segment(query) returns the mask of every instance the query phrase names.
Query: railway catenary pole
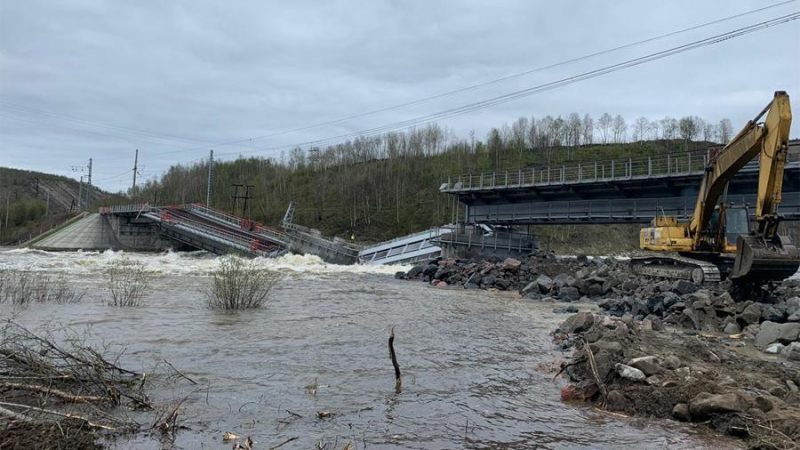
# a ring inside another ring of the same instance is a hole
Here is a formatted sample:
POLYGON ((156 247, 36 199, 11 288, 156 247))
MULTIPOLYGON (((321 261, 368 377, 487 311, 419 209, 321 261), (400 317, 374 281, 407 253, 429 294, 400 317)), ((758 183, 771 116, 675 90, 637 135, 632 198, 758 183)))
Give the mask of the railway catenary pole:
POLYGON ((212 183, 213 175, 214 158, 213 157, 213 148, 209 154, 209 160, 207 182, 207 190, 206 207, 210 208, 211 206, 212 183))
POLYGON ((134 165, 132 170, 133 172, 133 176, 131 192, 131 198, 135 200, 136 192, 136 180, 138 168, 138 149, 135 150, 135 154, 134 165))
POLYGON ((90 206, 92 187, 92 158, 89 158, 88 167, 87 191, 86 196, 86 209, 89 210, 90 206))

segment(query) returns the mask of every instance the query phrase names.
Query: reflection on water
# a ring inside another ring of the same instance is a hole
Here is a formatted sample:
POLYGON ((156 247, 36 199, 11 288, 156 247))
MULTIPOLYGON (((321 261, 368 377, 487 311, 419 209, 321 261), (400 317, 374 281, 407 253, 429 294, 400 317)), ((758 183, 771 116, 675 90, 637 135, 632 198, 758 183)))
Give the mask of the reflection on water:
MULTIPOLYGON (((155 278, 145 307, 124 309, 104 306, 103 268, 120 254, 49 254, 42 252, 0 252, 0 266, 66 273, 75 286, 90 289, 82 305, 34 305, 20 313, 18 320, 29 327, 45 322, 90 329, 94 340, 128 348, 122 360, 134 368, 149 369, 164 358, 205 387, 191 396, 183 411, 184 424, 190 428, 177 434, 179 448, 221 448, 223 431, 252 436, 259 448, 268 448, 294 437, 299 438, 281 448, 311 448, 319 441, 373 448, 689 448, 705 447, 712 441, 676 424, 621 418, 587 408, 562 404, 558 396, 561 383, 536 367, 557 357, 548 333, 563 316, 552 314, 552 306, 487 292, 435 289, 420 283, 397 281, 388 275, 398 268, 345 268, 309 262, 308 257, 295 257, 298 271, 289 271, 290 262, 264 261, 263 265, 288 272, 266 309, 233 315, 205 309, 203 293, 217 259, 201 254, 128 255, 147 263, 155 278), (387 348, 388 331, 394 325, 396 334, 395 346, 404 377, 403 391, 397 395, 387 348), (334 416, 320 420, 317 411, 330 411, 334 416), (314 396, 306 386, 317 384, 314 396)), ((175 400, 196 387, 162 388, 154 396, 160 400, 175 400)), ((150 437, 142 436, 116 443, 121 448, 158 446, 150 437)), ((713 441, 715 447, 730 445, 728 441, 713 441)))

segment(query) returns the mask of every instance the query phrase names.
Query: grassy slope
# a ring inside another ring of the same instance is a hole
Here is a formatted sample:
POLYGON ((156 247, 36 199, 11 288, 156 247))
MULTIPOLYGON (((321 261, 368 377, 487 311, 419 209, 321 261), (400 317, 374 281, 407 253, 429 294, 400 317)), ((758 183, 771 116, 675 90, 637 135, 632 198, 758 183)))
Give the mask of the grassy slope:
MULTIPOLYGON (((8 245, 25 241, 67 220, 75 214, 75 204, 79 188, 79 182, 71 178, 39 172, 0 167, 0 222, 2 226, 0 233, 0 244, 8 245), (5 226, 6 211, 8 211, 8 227, 5 226)), ((96 207, 111 200, 114 196, 96 189, 92 193, 92 206, 96 207)))

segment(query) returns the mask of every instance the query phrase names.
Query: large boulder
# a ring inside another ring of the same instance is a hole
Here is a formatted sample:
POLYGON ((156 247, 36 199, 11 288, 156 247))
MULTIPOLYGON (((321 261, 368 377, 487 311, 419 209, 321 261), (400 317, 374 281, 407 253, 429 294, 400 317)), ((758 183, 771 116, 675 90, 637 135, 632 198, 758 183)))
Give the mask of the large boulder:
POLYGON ((575 278, 565 273, 561 273, 552 279, 554 283, 559 289, 565 286, 571 286, 575 283, 575 278))
POLYGON ((800 322, 800 297, 793 297, 788 299, 785 303, 785 311, 787 316, 787 320, 793 322, 800 322))
POLYGON ((800 342, 793 342, 785 347, 782 353, 788 360, 795 361, 800 361, 800 342))
POLYGON ((511 287, 512 283, 511 281, 504 279, 497 279, 494 284, 493 286, 498 289, 501 290, 507 290, 511 287))
POLYGON ((433 276, 433 279, 440 280, 446 280, 457 272, 457 269, 451 266, 445 266, 447 267, 442 267, 438 270, 437 270, 433 276))
POLYGON ((627 311, 626 303, 620 299, 607 298, 602 301, 598 304, 599 307, 607 311, 609 315, 617 317, 622 317, 627 311))
POLYGON ((585 294, 588 296, 593 297, 599 296, 605 293, 604 288, 604 283, 592 283, 587 286, 585 294))
POLYGON ((509 257, 505 259, 502 265, 502 270, 512 272, 518 272, 520 267, 522 263, 517 259, 509 257))
POLYGON ((422 272, 423 275, 432 278, 437 272, 440 268, 437 264, 430 264, 424 268, 422 272))
POLYGON ((580 312, 569 317, 559 326, 559 330, 569 334, 576 333, 588 330, 594 323, 594 317, 592 313, 588 312, 580 312))
POLYGON ((776 307, 772 305, 762 305, 761 310, 762 311, 761 318, 762 321, 769 321, 778 322, 782 321, 784 316, 783 312, 776 307))
POLYGON ((531 281, 521 290, 521 294, 524 295, 528 293, 533 291, 538 292, 539 289, 537 284, 536 281, 531 281))
POLYGON ((554 285, 553 281, 548 275, 541 274, 537 277, 536 282, 541 293, 547 293, 551 291, 554 285))
POLYGON ((777 323, 769 321, 763 322, 755 339, 755 344, 759 349, 764 349, 770 344, 777 342, 787 344, 798 339, 800 332, 800 322, 777 323))
POLYGON ((411 279, 415 278, 422 274, 424 267, 422 266, 413 266, 405 275, 406 278, 411 279))
POLYGON ((673 283, 672 290, 680 295, 684 295, 688 294, 693 293, 698 290, 698 286, 691 282, 686 280, 678 280, 673 283))
POLYGON ((663 316, 665 310, 664 301, 664 295, 657 295, 647 299, 647 309, 652 313, 659 316, 663 316))
POLYGON ((660 366, 660 362, 657 357, 653 356, 645 356, 631 359, 628 363, 629 366, 634 367, 642 371, 645 375, 649 376, 661 373, 665 370, 660 366))
POLYGON ((644 381, 646 378, 645 374, 640 370, 636 368, 624 364, 618 363, 615 365, 617 372, 622 378, 627 379, 633 381, 644 381))
POLYGON ((723 394, 712 394, 705 392, 701 392, 692 399, 689 404, 689 411, 693 419, 704 419, 715 413, 723 413, 742 412, 747 410, 749 403, 745 397, 734 392, 723 394))
POLYGON ((581 295, 578 289, 574 287, 568 286, 564 286, 559 289, 558 297, 562 300, 567 301, 576 301, 580 299, 581 295))
POLYGON ((744 308, 744 310, 738 315, 737 322, 743 327, 753 324, 758 324, 760 320, 762 312, 760 305, 753 303, 744 308))

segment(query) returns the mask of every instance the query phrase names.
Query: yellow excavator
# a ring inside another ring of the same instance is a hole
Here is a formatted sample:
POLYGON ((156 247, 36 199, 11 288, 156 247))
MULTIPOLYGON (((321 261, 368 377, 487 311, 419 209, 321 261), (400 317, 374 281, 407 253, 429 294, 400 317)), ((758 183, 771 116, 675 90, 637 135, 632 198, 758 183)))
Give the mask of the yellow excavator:
POLYGON ((693 215, 689 221, 681 221, 674 217, 664 216, 654 218, 650 227, 640 230, 640 248, 662 254, 631 258, 631 270, 635 273, 669 278, 688 279, 696 283, 720 281, 725 276, 736 282, 761 282, 782 280, 796 273, 800 264, 800 252, 787 237, 778 236, 778 228, 781 218, 776 212, 780 201, 792 117, 788 93, 778 90, 771 102, 752 120, 718 153, 710 157, 700 187, 693 215), (747 206, 726 206, 724 199, 727 186, 741 168, 758 156, 759 164, 757 198, 754 214, 755 222, 751 228, 747 206), (763 124, 758 121, 766 114, 763 124))

